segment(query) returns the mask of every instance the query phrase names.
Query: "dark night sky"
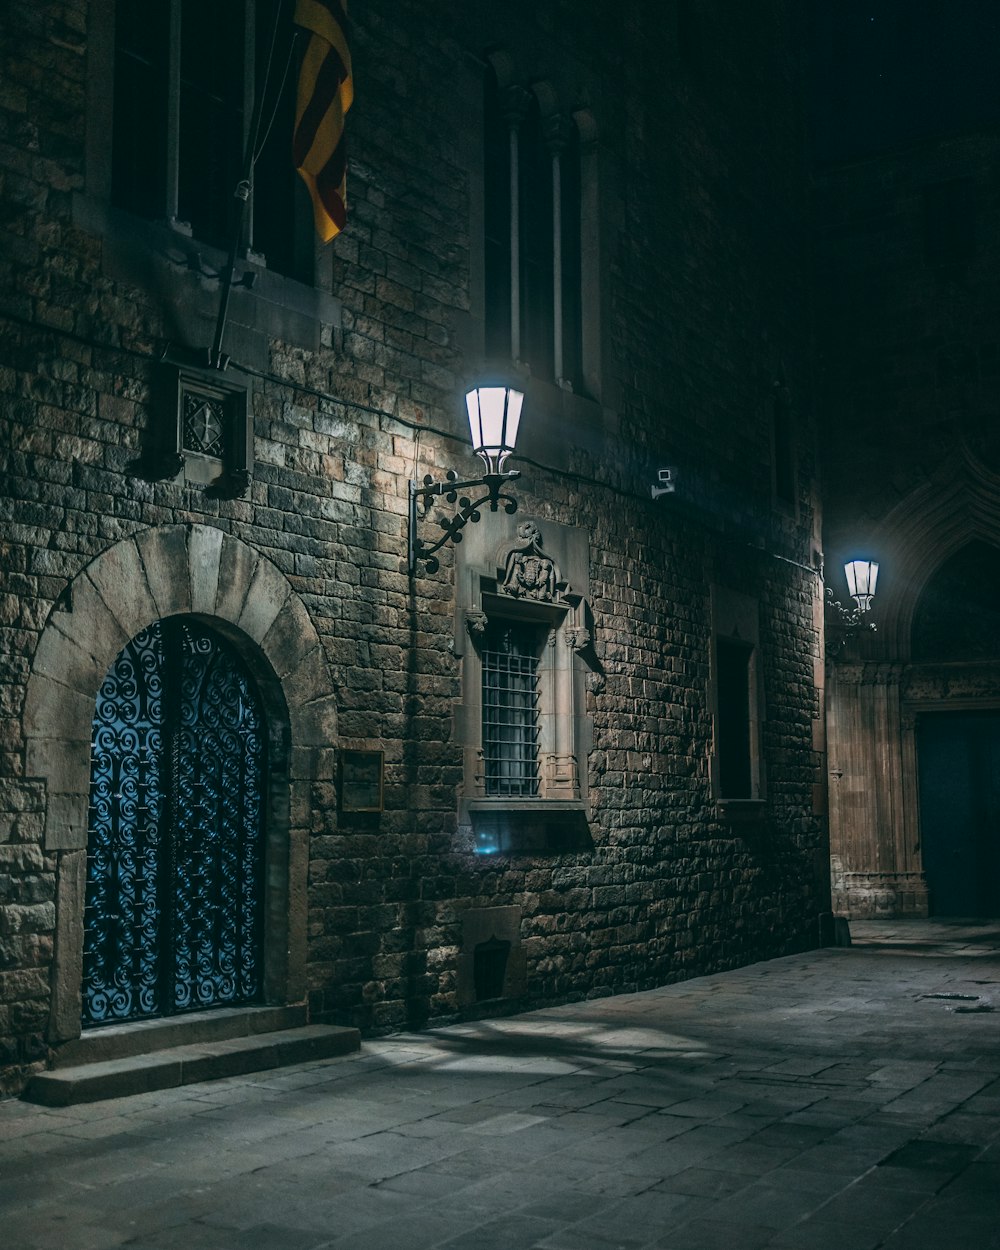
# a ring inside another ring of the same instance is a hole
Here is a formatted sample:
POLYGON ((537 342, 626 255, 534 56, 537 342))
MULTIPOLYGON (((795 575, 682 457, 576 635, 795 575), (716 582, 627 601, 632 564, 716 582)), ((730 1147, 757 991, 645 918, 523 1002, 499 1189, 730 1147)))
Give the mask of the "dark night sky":
POLYGON ((867 155, 901 144, 1000 123, 1000 0, 809 0, 813 12, 811 92, 812 133, 815 155, 822 162, 867 155))

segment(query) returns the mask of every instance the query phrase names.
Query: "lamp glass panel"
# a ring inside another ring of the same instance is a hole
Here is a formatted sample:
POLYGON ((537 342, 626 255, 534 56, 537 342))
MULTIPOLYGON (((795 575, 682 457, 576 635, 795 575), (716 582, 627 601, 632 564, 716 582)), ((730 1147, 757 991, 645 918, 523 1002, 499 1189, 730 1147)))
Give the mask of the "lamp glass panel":
POLYGON ((479 387, 479 419, 481 440, 476 446, 491 450, 499 450, 505 446, 504 430, 507 392, 504 387, 479 387))
POLYGON ((511 388, 509 392, 505 438, 505 445, 513 451, 516 446, 519 425, 524 395, 520 392, 511 388))
POLYGON ((484 459, 490 472, 496 472, 515 448, 523 401, 523 393, 506 387, 485 386, 471 389, 466 395, 466 399, 473 450, 484 459))
POLYGON ((876 562, 869 562, 869 586, 868 593, 873 596, 876 591, 876 584, 880 565, 876 562))
POLYGON ((879 566, 876 561, 856 560, 845 564, 845 573, 851 597, 864 597, 874 595, 879 566))
POLYGON ((477 451, 483 446, 480 416, 479 389, 472 389, 466 393, 466 399, 470 430, 470 435, 473 449, 477 451))

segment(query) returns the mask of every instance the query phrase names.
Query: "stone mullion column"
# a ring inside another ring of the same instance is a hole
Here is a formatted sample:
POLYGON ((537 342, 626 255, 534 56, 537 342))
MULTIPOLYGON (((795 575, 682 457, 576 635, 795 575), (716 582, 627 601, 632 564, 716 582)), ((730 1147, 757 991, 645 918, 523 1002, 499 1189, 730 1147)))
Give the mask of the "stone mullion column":
POLYGON ((554 375, 557 383, 564 385, 563 279, 562 239, 562 156, 570 137, 572 122, 563 114, 548 117, 545 122, 544 135, 552 162, 553 290, 553 351, 554 375))
POLYGON ((902 759, 899 747, 900 741, 899 707, 901 670, 899 665, 886 663, 866 666, 864 687, 870 712, 870 727, 873 735, 870 758, 876 763, 875 810, 876 862, 881 873, 897 874, 901 869, 900 854, 902 815, 902 759))
POLYGON ((897 853, 900 870, 905 876, 905 897, 903 909, 905 914, 926 915, 928 911, 928 890, 923 865, 920 835, 918 774, 917 769, 916 714, 902 705, 899 718, 900 730, 902 793, 902 808, 898 831, 899 839, 897 853))
POLYGON ((514 361, 519 361, 521 356, 521 318, 520 295, 521 280, 520 231, 519 129, 527 114, 530 98, 528 91, 518 86, 510 86, 505 92, 502 105, 504 117, 509 127, 510 157, 510 306, 511 328, 511 356, 514 361))
POLYGON ((551 678, 553 685, 553 712, 554 732, 552 753, 547 757, 545 773, 545 797, 555 799, 580 799, 578 766, 574 746, 574 727, 576 715, 575 680, 575 650, 583 644, 578 628, 568 625, 553 632, 551 640, 553 647, 551 678))

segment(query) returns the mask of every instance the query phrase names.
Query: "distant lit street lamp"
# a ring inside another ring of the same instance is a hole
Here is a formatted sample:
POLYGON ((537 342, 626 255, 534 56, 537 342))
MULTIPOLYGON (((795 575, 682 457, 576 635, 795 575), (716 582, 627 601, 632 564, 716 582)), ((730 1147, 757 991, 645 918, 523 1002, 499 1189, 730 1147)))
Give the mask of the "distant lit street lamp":
POLYGON ((850 596, 855 600, 859 613, 867 613, 870 609, 875 594, 879 565, 876 561, 856 559, 848 562, 844 566, 850 596))
POLYGON ((864 632, 875 632, 876 625, 867 619, 875 594, 879 565, 875 560, 855 559, 845 563, 844 568, 848 589, 855 605, 852 609, 844 606, 834 597, 834 592, 827 586, 824 593, 825 609, 826 654, 828 659, 834 659, 848 642, 864 632))

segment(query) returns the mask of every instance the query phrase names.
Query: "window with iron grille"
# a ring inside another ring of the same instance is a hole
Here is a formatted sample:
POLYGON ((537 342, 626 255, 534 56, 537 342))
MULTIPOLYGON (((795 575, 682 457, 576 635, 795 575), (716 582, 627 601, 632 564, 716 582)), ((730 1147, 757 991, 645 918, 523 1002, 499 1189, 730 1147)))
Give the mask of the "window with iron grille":
POLYGON ((538 795, 538 743, 539 725, 538 702, 538 671, 541 636, 536 626, 501 622, 491 624, 485 633, 481 651, 482 673, 482 741, 484 761, 485 791, 488 796, 531 797, 538 795))

